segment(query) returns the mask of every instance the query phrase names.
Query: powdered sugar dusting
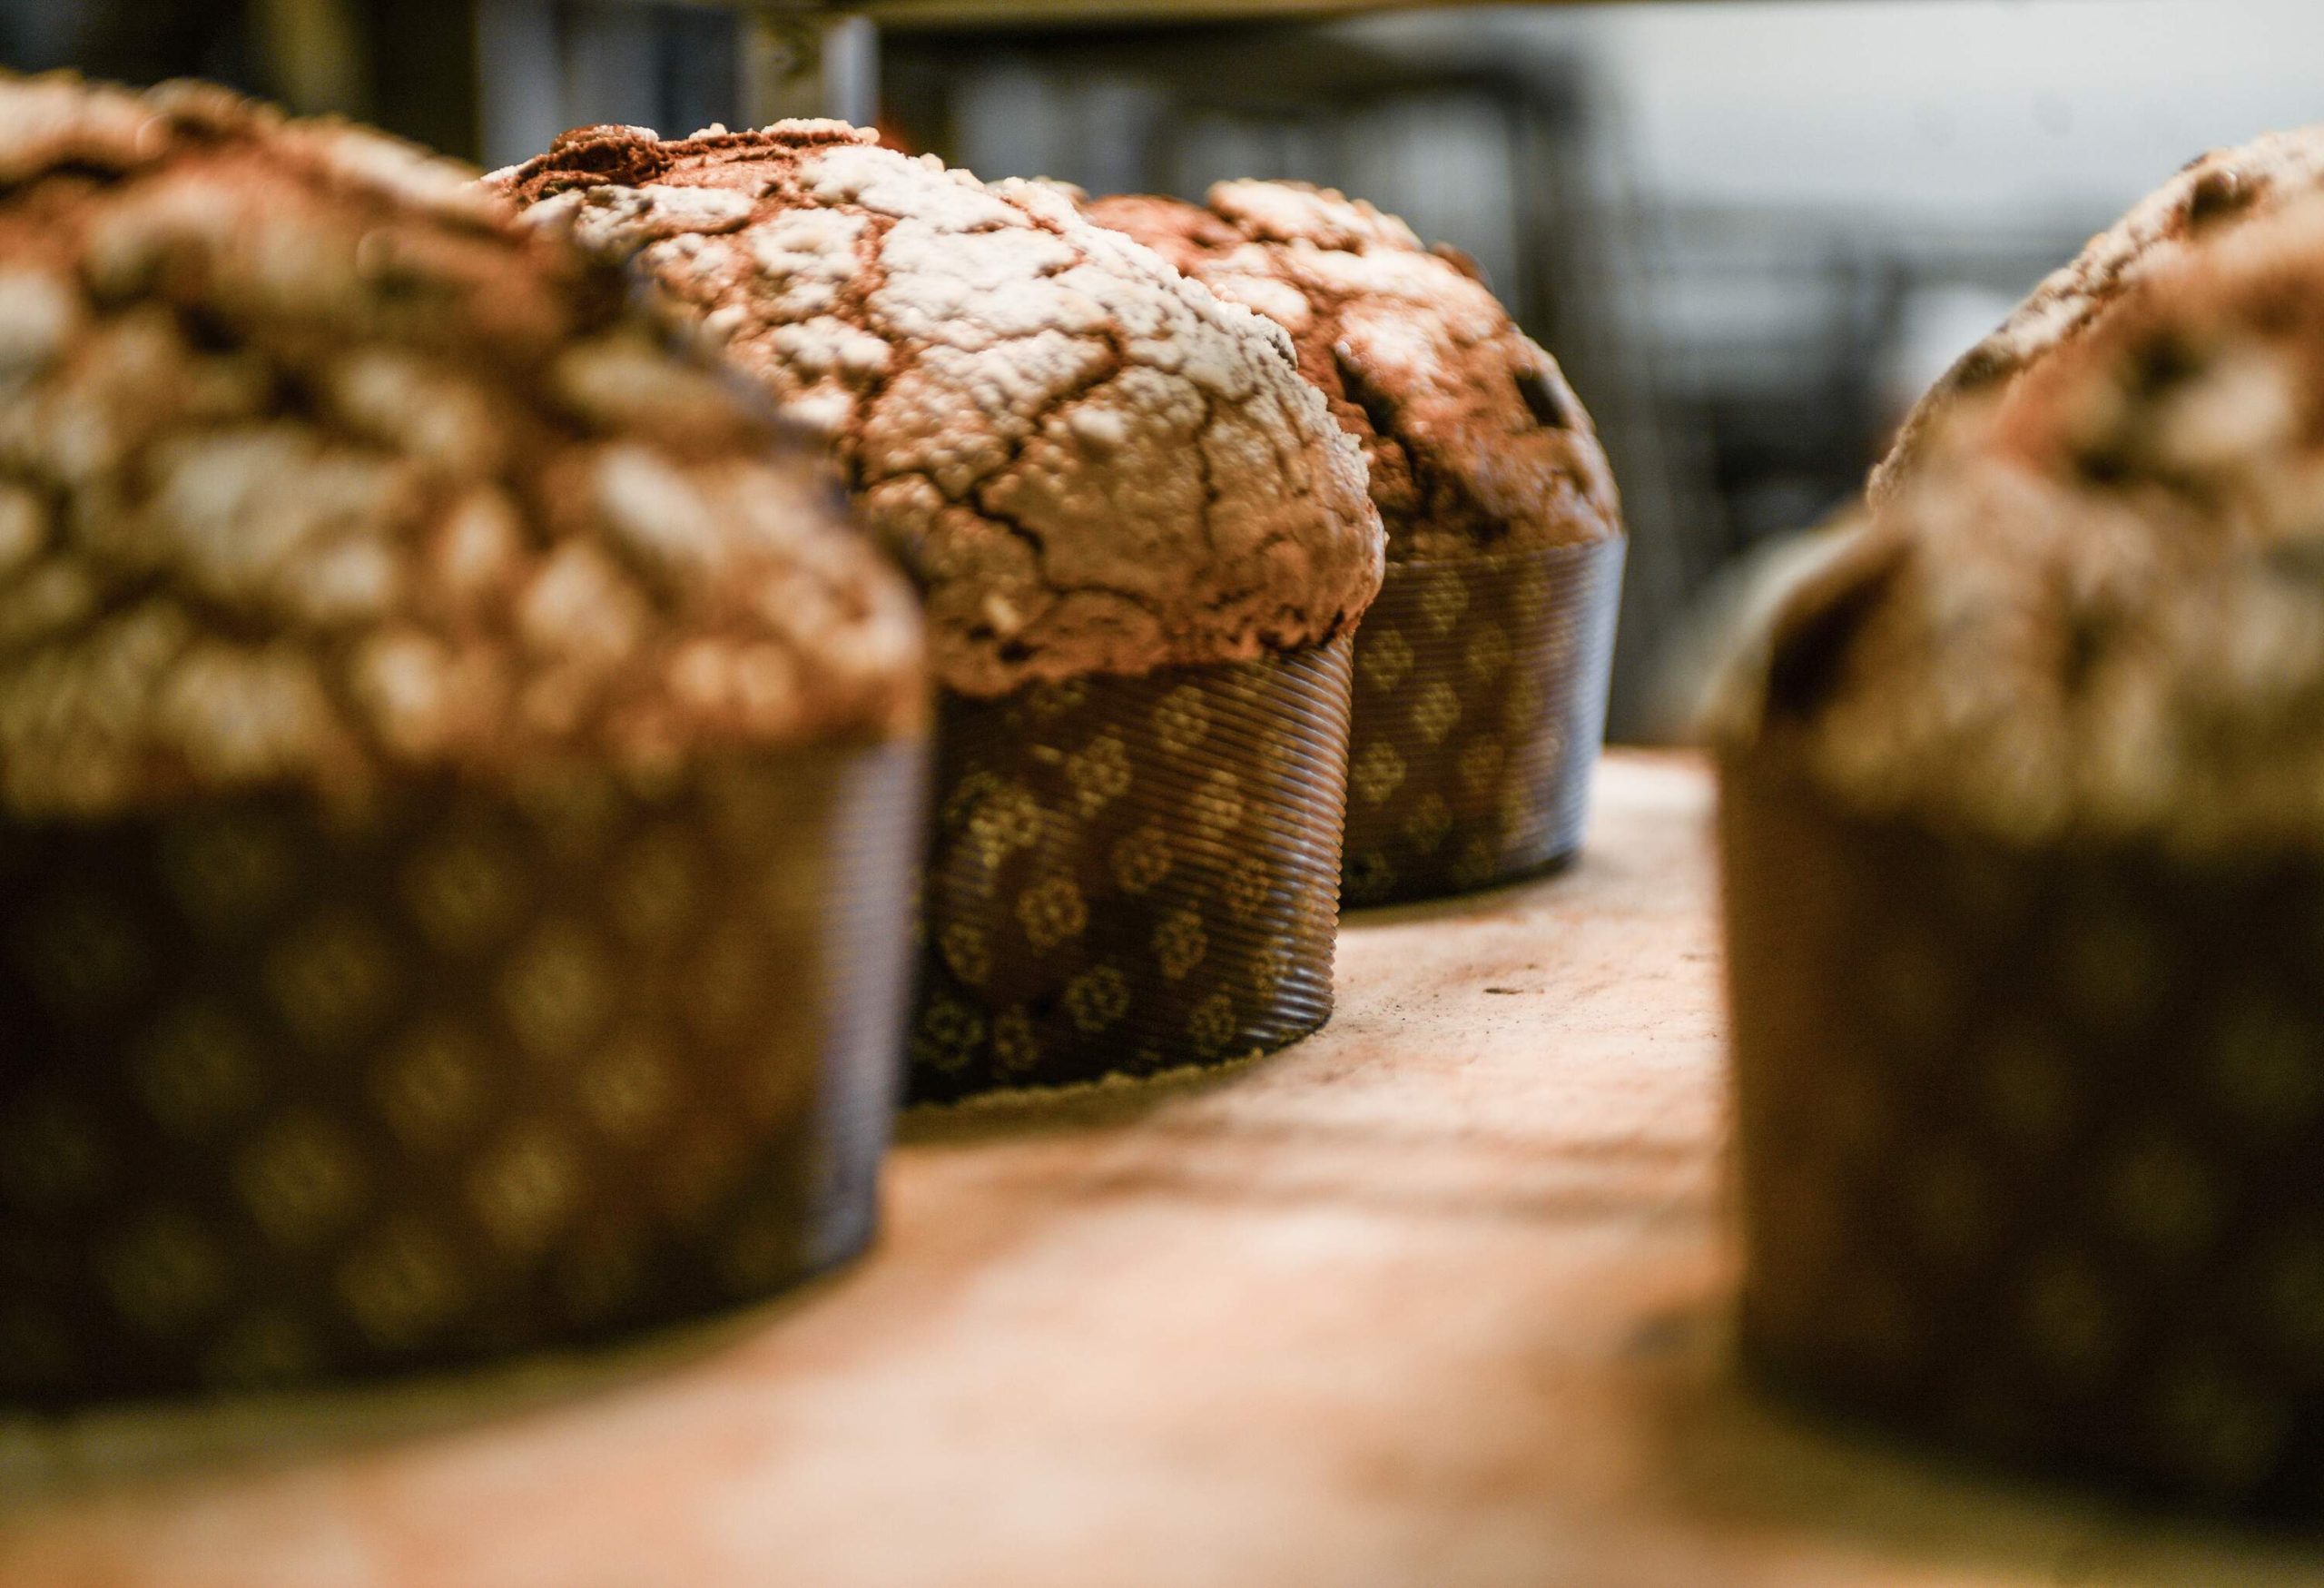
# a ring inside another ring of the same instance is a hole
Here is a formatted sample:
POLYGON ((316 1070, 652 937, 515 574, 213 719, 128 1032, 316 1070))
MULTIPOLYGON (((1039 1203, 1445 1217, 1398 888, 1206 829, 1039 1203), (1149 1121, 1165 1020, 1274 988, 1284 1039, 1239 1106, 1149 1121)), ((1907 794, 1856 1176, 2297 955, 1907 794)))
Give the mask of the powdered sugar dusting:
POLYGON ((665 142, 586 128, 498 183, 590 241, 614 235, 586 218, 601 208, 633 233, 674 212, 654 194, 688 186, 746 196, 756 209, 741 232, 666 237, 635 252, 635 263, 796 417, 828 436, 849 473, 866 519, 917 572, 926 590, 940 676, 954 690, 993 695, 1037 679, 1251 656, 1328 638, 1363 609, 1381 575, 1381 528, 1364 495, 1362 458, 1299 375, 1282 330, 1186 279, 1151 252, 1082 221, 1067 195, 1031 182, 988 185, 930 158, 909 159, 833 123, 783 123, 759 133, 665 142))
POLYGON ((1390 557, 1409 560, 1593 539, 1620 532, 1620 511, 1610 474, 1588 418, 1551 357, 1525 337, 1485 287, 1446 258, 1423 248, 1404 222, 1338 193, 1297 183, 1235 181, 1214 187, 1206 208, 1161 198, 1114 197, 1088 204, 1090 218, 1154 248, 1226 301, 1267 317, 1283 348, 1367 455, 1371 495, 1385 519, 1390 557))

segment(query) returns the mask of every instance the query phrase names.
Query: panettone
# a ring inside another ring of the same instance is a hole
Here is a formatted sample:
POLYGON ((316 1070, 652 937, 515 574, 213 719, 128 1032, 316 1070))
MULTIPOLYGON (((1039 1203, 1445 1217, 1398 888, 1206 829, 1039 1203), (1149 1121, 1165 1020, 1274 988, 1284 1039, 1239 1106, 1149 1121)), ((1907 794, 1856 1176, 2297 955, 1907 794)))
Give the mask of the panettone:
POLYGON ((1997 396, 1964 405, 1861 534, 1786 605, 1731 733, 1779 753, 1859 806, 1974 826, 2019 843, 2136 839, 2191 851, 2309 843, 2324 827, 2324 745, 2308 703, 2324 692, 2324 602, 2309 576, 2324 520, 2324 322, 2307 297, 2324 271, 2324 202, 2309 202, 2216 239, 2125 292, 2102 326, 2058 349, 1997 396))
POLYGON ((2119 288, 2105 313, 2006 385, 1950 412, 1862 530, 1785 603, 1723 725, 1721 825, 1734 1038, 1745 1354, 1768 1376, 1831 1404, 1972 1448, 2188 1500, 2314 1519, 2324 1487, 2324 1362, 2316 1325, 2324 1204, 2312 1167, 2324 1149, 2324 1017, 2312 967, 2324 931, 2324 196, 2181 247, 2119 288))
POLYGON ((912 569, 925 591, 940 703, 937 794, 911 1085, 923 1099, 1217 1061, 1282 1045, 1327 1017, 1345 772, 1349 634, 1381 583, 1383 530, 1365 492, 1364 457, 1302 376, 1282 329, 1188 280, 1149 250, 1082 219, 1068 195, 1047 184, 979 180, 834 122, 786 122, 763 130, 665 140, 642 128, 586 127, 492 180, 538 220, 635 267, 834 449, 865 521, 912 569))
POLYGON ((1192 286, 1152 254, 1079 219, 1066 196, 1035 183, 993 183, 879 146, 873 135, 834 122, 788 122, 763 130, 665 140, 636 127, 581 128, 492 182, 602 253, 630 258, 793 415, 829 439, 869 524, 914 569, 926 589, 935 667, 948 689, 989 697, 1029 683, 1252 658, 1325 642, 1352 625, 1379 585, 1379 520, 1364 505, 1363 462, 1296 372, 1292 348, 1275 326, 1192 286))
POLYGON ((1524 334, 1462 254, 1424 247, 1404 222, 1333 191, 1295 182, 1236 181, 1213 186, 1205 207, 1150 195, 1105 197, 1084 206, 1091 219, 1144 242, 1221 297, 1248 306, 1285 327, 1303 370, 1368 458, 1370 491, 1385 524, 1390 571, 1358 636, 1344 889, 1352 903, 1416 898, 1507 881, 1563 860, 1578 846, 1602 725, 1624 544, 1615 484, 1588 415, 1549 354, 1524 334))
POLYGON ((145 99, 42 79, 9 86, 0 124, 11 188, 0 212, 1 380, 0 791, 17 813, 96 814, 172 796, 279 781, 347 792, 421 767, 484 774, 561 755, 647 765, 727 747, 911 731, 922 710, 918 628, 904 583, 845 527, 816 468, 714 371, 667 356, 651 328, 622 311, 619 284, 547 242, 518 240, 462 172, 350 127, 288 123, 211 89, 176 87, 145 99))
POLYGON ((382 1371, 583 1337, 760 1293, 862 1246, 901 1046, 901 959, 927 705, 921 629, 909 583, 849 524, 826 466, 747 390, 628 309, 621 275, 524 226, 465 172, 350 126, 298 121, 196 84, 137 94, 61 78, 0 80, 0 1397, 64 1400, 382 1371))
POLYGON ((1463 255, 1424 246, 1404 222, 1362 202, 1302 183, 1241 180, 1214 185, 1204 206, 1157 197, 1122 194, 1086 204, 1089 219, 1141 241, 1222 298, 1247 306, 1284 327, 1297 350, 1300 371, 1326 397, 1334 415, 1365 450, 1372 498, 1381 510, 1391 560, 1423 560, 1596 541, 1621 533, 1614 480, 1588 416, 1552 358, 1521 331, 1463 255))
POLYGON ((1951 412, 1967 399, 2004 390, 2053 350, 2073 344, 2152 273, 2170 271, 2216 240, 2252 220, 2269 216, 2316 192, 2324 179, 2324 126, 2266 134, 2242 146, 2206 153, 2181 170, 2041 283, 2002 325, 1961 357, 1909 413, 1890 449, 1872 476, 1867 494, 1882 502, 1913 473, 1951 412))

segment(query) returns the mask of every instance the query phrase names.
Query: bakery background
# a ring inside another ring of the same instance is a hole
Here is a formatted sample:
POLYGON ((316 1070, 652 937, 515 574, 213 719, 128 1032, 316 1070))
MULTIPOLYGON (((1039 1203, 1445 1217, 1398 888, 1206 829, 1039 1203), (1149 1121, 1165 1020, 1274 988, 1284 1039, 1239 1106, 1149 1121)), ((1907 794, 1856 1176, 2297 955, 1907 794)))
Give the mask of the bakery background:
POLYGON ((1155 0, 1097 6, 984 0, 888 0, 877 25, 802 22, 804 7, 571 0, 0 0, 0 62, 27 70, 63 65, 135 82, 199 73, 314 111, 340 110, 490 166, 524 157, 569 124, 622 121, 675 132, 772 110, 875 112, 891 139, 993 176, 1048 174, 1097 192, 1150 191, 1194 196, 1225 175, 1307 178, 1366 197, 1477 258, 1530 331, 1557 354, 1599 420, 1634 531, 1608 729, 1616 741, 1669 737, 1691 690, 1693 616, 1738 557, 1842 506, 1908 400, 2041 276, 2165 172, 2201 150, 2318 117, 2310 64, 2324 49, 2324 11, 2305 0, 1866 0, 1850 3, 1430 7, 1375 15, 1283 17, 1351 6, 1155 0))
MULTIPOLYGON (((1725 1028, 1714 1009, 1719 957, 1700 758, 1615 753, 1590 863, 1520 896, 1349 922, 1343 1017, 1315 1045, 1220 1084, 1117 1100, 1119 1114, 924 1120, 897 1157, 897 1238, 860 1277, 720 1339, 607 1363, 521 1363, 504 1382, 167 1421, 110 1414, 54 1432, 0 1418, 0 1486, 64 1498, 49 1522, 0 1516, 0 1581, 130 1581, 109 1559, 198 1582, 407 1582, 417 1557, 523 1564, 564 1583, 891 1580, 922 1533, 925 1583, 1028 1581, 989 1563, 1024 1545, 1083 1552, 1050 1581, 1186 1581, 1189 1560, 1212 1581, 1736 1583, 2315 1583, 2314 1542, 2193 1529, 1837 1437, 1738 1394, 1729 1370, 1725 1028)), ((9 13, 13 55, 146 78, 191 67, 493 160, 589 116, 684 125, 809 101, 881 119, 896 142, 1089 185, 1195 189, 1223 170, 1304 174, 1372 192, 1476 254, 1590 390, 1626 470, 1641 541, 1618 735, 1660 732, 1656 690, 1700 607, 1736 566, 1839 501, 1905 398, 2084 232, 2194 148, 2316 114, 2288 69, 2316 25, 2288 7, 2083 3, 1503 9, 1229 28, 997 29, 974 21, 806 34, 713 9, 538 5, 279 5, 9 13)), ((1851 1133, 1871 1114, 1931 1126, 1866 1156, 1900 1172, 1808 1198, 1800 1244, 1817 1247, 1820 1208, 1909 1197, 1933 1227, 1963 1205, 1942 1107, 1855 1100, 1790 1053, 1870 1053, 1900 1076, 1955 1015, 1974 1022, 1926 1098, 1942 1106, 2017 1038, 2107 1027, 2233 944, 2240 899, 2143 900, 2104 875, 2068 883, 2079 916, 2027 907, 1975 865, 1887 873, 1858 863, 1869 901, 1810 923, 1836 1002, 1874 1041, 1803 1002, 1808 1032, 1757 1039, 1851 1133), (1987 933, 2040 996, 2000 1016, 1929 952, 1987 933)), ((2226 955, 2187 1078, 2299 1117, 2303 1074, 2283 1091, 2278 1008, 2306 1008, 2309 923, 2267 935, 2291 948, 2280 992, 2226 955)), ((2198 1091, 2122 1134, 2135 1152, 2076 1154, 2091 1196, 2004 1195, 2020 1208, 2115 1207, 2201 1232, 2204 1181, 2169 1149, 2217 1101, 2198 1091)), ((2250 1459, 2237 1379, 2191 1376, 2161 1385, 2206 1475, 2250 1459)), ((2093 1312, 2069 1261, 2035 1343, 2073 1342, 2093 1312)), ((1879 1324, 1880 1288, 1839 1273, 1817 1317, 1879 1324)), ((1778 887, 1746 882, 1764 931, 1796 932, 1778 887)), ((2293 1279, 2313 1281, 2311 1212, 2287 1221, 2293 1279)), ((1818 868, 1769 843, 1758 874, 1814 879, 1818 868)), ((1758 1160, 1828 1157, 1767 1136, 1758 1160)), ((1920 676, 1942 679, 1961 652, 1936 644, 1920 676)), ((2290 1287, 2310 1341, 2316 1290, 2290 1287)), ((2098 1073, 2082 1095, 2138 1098, 2098 1073)))

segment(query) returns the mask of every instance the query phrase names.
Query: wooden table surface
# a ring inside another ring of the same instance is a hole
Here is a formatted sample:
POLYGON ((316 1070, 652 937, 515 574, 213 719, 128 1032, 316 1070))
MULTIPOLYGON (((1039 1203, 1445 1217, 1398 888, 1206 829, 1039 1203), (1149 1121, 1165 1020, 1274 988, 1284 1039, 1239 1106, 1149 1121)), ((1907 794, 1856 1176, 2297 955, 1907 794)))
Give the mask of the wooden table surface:
POLYGON ((885 1239, 865 1264, 784 1304, 599 1358, 534 1364, 464 1381, 233 1406, 0 1425, 0 1583, 10 1588, 763 1588, 767 1585, 1577 1585, 1581 1588, 2324 1583, 2324 1547, 2141 1518, 1923 1459, 1762 1403, 1726 1368, 1718 966, 1705 772, 1686 757, 1614 755, 1604 770, 1589 857, 1566 875, 1461 902, 1356 917, 1341 939, 1338 1016, 1319 1037, 1221 1077, 911 1118, 892 1163, 885 1239))

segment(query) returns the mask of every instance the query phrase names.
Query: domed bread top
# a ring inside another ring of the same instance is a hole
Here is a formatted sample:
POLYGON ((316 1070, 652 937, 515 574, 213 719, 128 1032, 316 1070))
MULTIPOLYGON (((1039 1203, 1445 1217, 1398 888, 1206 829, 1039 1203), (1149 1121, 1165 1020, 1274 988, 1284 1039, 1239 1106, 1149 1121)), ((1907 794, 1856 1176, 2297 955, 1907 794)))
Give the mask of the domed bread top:
POLYGON ((1950 409, 1970 396, 2001 390, 2054 350, 2078 339, 2151 272, 2166 270, 2250 221, 2272 214, 2324 185, 2324 124, 2268 134, 2240 147, 2208 153, 2190 163, 2087 244, 2079 256, 2047 277, 1997 330, 1964 355, 1915 406, 1888 453, 1872 474, 1868 494, 1875 504, 1886 498, 1918 465, 1950 409))
POLYGON ((2313 197, 2142 274, 2105 318, 2014 384, 1949 416, 1918 467, 1852 542, 1784 606, 1771 630, 1756 696, 1738 695, 1729 735, 1794 758, 1823 784, 1871 809, 1908 809, 2027 843, 2143 836, 2201 851, 2324 843, 2324 196, 2313 197))
POLYGON ((1364 609, 1382 577, 1381 526, 1365 496, 1362 458, 1297 372, 1292 346, 1277 327, 1185 280, 1151 252, 1080 219, 1068 197, 1040 183, 980 182, 930 157, 906 158, 842 123, 787 121, 763 131, 662 140, 645 129, 596 126, 564 134, 547 154, 489 179, 603 253, 629 255, 794 415, 830 438, 867 519, 922 581, 939 677, 955 691, 990 696, 1037 680, 1235 660, 1329 639, 1364 609))
POLYGON ((1138 239, 1222 297, 1265 313, 1291 333, 1304 375, 1324 392, 1341 425, 1364 446, 1393 561, 1592 541, 1621 532, 1615 484, 1589 419, 1551 357, 1525 335, 1460 254, 1425 249, 1405 223, 1334 192, 1297 183, 1239 180, 1213 186, 1206 208, 1163 197, 1114 196, 1084 206, 1090 219, 1138 239))
POLYGON ((893 735, 924 715, 924 659, 910 587, 852 528, 813 449, 785 439, 740 383, 665 350, 666 334, 625 311, 621 276, 526 229, 464 171, 349 126, 290 121, 218 90, 179 84, 142 95, 58 77, 0 80, 0 808, 19 815, 98 815, 193 794, 283 784, 350 798, 408 771, 527 776, 546 762, 665 771, 683 758, 840 735, 893 735))

